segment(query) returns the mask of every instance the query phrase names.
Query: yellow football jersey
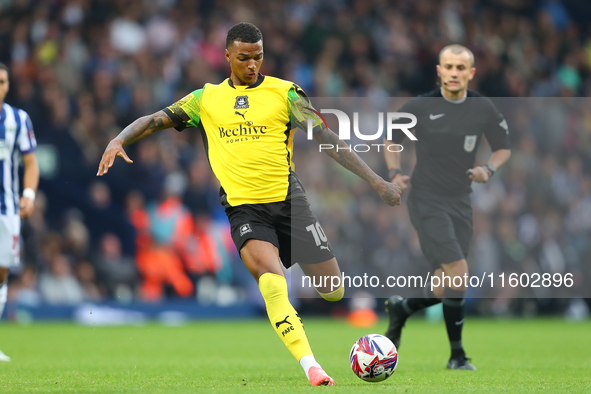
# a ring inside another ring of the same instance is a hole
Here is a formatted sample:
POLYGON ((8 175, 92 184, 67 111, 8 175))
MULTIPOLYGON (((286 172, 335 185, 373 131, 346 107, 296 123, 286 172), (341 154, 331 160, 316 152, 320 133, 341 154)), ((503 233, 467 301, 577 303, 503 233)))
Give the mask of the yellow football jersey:
POLYGON ((292 171, 293 139, 297 124, 301 124, 292 114, 292 103, 296 100, 308 103, 306 96, 297 85, 291 82, 272 77, 259 75, 257 84, 249 86, 234 86, 229 78, 219 85, 207 84, 202 88, 193 92, 164 110, 178 126, 179 131, 190 126, 198 127, 202 131, 209 161, 213 171, 221 185, 220 200, 226 207, 247 204, 256 204, 283 201, 303 192, 301 185, 292 171))

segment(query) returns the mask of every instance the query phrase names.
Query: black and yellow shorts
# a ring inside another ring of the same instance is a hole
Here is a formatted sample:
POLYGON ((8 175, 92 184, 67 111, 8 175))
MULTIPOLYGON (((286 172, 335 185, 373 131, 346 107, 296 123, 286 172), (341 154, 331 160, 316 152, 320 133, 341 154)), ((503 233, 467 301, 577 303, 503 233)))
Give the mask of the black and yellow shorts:
POLYGON ((304 195, 279 202, 259 204, 246 204, 226 208, 226 214, 230 222, 232 238, 239 252, 247 240, 255 239, 269 242, 278 248, 282 264, 287 268, 296 263, 303 264, 317 264, 334 258, 331 245, 304 195))

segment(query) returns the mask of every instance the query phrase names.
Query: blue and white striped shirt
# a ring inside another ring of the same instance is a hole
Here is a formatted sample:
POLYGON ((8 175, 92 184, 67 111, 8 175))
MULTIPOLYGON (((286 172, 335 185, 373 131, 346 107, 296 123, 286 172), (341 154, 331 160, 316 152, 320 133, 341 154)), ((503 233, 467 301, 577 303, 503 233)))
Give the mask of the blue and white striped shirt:
POLYGON ((18 154, 23 155, 34 152, 36 147, 36 142, 32 124, 28 115, 25 111, 18 109, 7 104, 3 103, 0 115, 0 215, 18 214, 19 208, 19 203, 18 154))

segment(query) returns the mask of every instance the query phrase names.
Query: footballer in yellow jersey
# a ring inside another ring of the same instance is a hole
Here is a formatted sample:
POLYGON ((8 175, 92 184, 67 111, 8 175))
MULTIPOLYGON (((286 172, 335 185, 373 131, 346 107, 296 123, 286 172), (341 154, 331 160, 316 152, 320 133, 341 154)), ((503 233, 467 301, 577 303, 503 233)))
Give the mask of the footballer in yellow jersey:
POLYGON ((303 92, 295 83, 259 74, 257 82, 250 86, 235 86, 229 78, 218 85, 207 84, 202 88, 191 93, 176 103, 163 110, 177 125, 176 129, 180 131, 189 126, 198 127, 203 134, 208 157, 213 171, 222 186, 222 204, 227 207, 245 204, 259 204, 283 201, 292 196, 289 190, 293 151, 293 137, 299 119, 292 119, 291 108, 292 101, 306 98, 303 92))
MULTIPOLYGON (((246 267, 258 283, 272 327, 301 366, 312 385, 335 385, 333 381, 319 365, 310 348, 301 319, 289 301, 286 282, 281 265, 288 267, 298 262, 305 274, 313 278, 340 275, 340 270, 324 232, 310 208, 302 185, 292 169, 293 135, 298 128, 304 128, 313 111, 301 111, 312 106, 304 93, 295 83, 259 74, 263 58, 263 36, 257 27, 249 23, 239 23, 230 29, 227 36, 225 56, 231 67, 230 77, 218 85, 208 84, 161 111, 138 119, 128 126, 108 144, 100 163, 97 175, 102 176, 106 174, 117 156, 132 164, 122 146, 136 142, 157 131, 172 127, 182 130, 189 126, 197 127, 203 134, 210 165, 221 185, 220 197, 231 225, 232 237, 246 267)), ((401 191, 398 185, 387 182, 376 174, 333 132, 319 122, 314 129, 314 138, 320 143, 330 144, 334 148, 325 152, 344 167, 367 181, 388 205, 399 205, 401 191)), ((343 297, 345 289, 320 286, 316 289, 325 300, 336 301, 343 297)))

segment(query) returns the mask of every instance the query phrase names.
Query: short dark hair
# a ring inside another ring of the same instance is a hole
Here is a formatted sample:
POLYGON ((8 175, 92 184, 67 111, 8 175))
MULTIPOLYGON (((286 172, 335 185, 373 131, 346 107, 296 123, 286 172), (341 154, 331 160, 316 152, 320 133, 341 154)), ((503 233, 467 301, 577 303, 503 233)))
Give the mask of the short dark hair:
POLYGON ((7 65, 1 62, 0 63, 0 70, 4 70, 8 73, 9 73, 9 69, 7 65))
POLYGON ((235 25, 228 31, 226 41, 226 48, 228 48, 236 41, 247 43, 256 43, 263 39, 261 31, 253 24, 246 22, 242 22, 235 25))
POLYGON ((453 44, 445 47, 441 50, 438 57, 439 61, 439 64, 441 64, 441 58, 444 52, 448 50, 450 50, 452 53, 457 55, 467 51, 468 54, 470 63, 470 67, 474 67, 474 55, 472 51, 466 47, 458 44, 453 44))

